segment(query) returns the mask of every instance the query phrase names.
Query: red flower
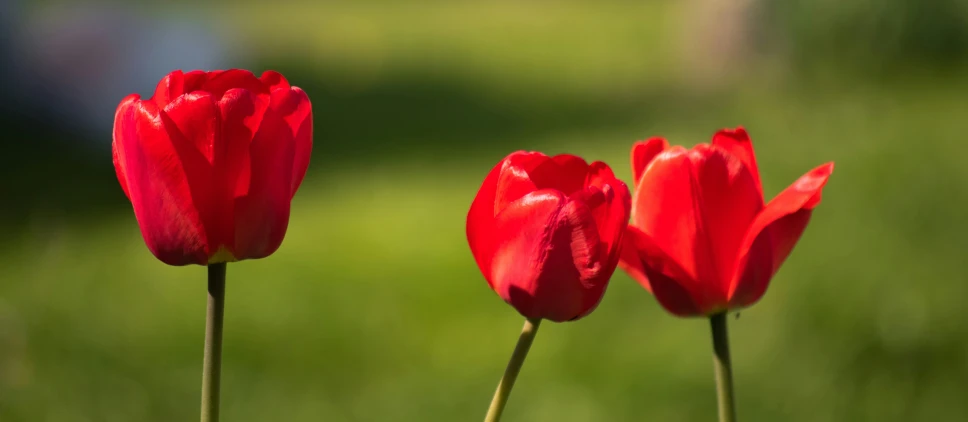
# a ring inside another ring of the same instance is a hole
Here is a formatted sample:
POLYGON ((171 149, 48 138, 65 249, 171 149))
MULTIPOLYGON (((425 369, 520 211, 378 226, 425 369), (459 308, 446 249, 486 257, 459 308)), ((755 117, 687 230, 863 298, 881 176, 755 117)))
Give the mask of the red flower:
POLYGON ((481 271, 492 289, 525 317, 547 319, 558 322, 578 319, 590 313, 598 304, 617 265, 621 241, 630 214, 630 194, 625 184, 617 179, 605 163, 595 162, 589 165, 580 157, 569 155, 550 157, 538 152, 514 152, 491 170, 471 206, 467 219, 467 235, 471 250, 481 271))
POLYGON ((653 294, 668 311, 679 316, 709 315, 750 306, 761 298, 773 276, 787 257, 805 229, 813 209, 821 202, 821 191, 833 170, 833 162, 823 165, 807 173, 764 206, 761 183, 751 141, 744 128, 716 132, 711 144, 700 144, 689 150, 679 146, 670 147, 665 139, 657 138, 637 143, 632 150, 632 164, 635 183, 632 217, 623 245, 621 267, 653 294))
POLYGON ((152 98, 143 101, 136 93, 125 97, 116 111, 113 146, 114 165, 122 188, 131 202, 147 246, 158 259, 170 265, 208 264, 266 257, 279 248, 287 229, 291 201, 307 170, 312 146, 312 117, 310 101, 303 90, 291 86, 281 74, 269 71, 258 78, 249 71, 233 69, 224 71, 173 72, 160 81, 152 98))

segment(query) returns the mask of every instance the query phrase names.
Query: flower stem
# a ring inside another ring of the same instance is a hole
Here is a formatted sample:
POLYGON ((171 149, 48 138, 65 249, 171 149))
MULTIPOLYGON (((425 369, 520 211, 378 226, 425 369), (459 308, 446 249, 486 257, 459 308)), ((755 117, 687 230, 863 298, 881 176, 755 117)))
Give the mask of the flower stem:
POLYGON ((729 347, 726 312, 711 315, 710 320, 711 325, 714 356, 715 379, 716 379, 719 422, 737 422, 735 407, 732 370, 729 347))
POLYGON ((226 269, 226 263, 208 265, 208 294, 203 366, 201 409, 201 422, 217 422, 219 418, 220 380, 223 322, 226 269))
POLYGON ((531 346, 540 324, 541 320, 540 318, 533 319, 528 317, 525 322, 517 343, 501 380, 494 395, 486 416, 484 422, 495 422, 499 421, 510 395, 511 391, 531 346))

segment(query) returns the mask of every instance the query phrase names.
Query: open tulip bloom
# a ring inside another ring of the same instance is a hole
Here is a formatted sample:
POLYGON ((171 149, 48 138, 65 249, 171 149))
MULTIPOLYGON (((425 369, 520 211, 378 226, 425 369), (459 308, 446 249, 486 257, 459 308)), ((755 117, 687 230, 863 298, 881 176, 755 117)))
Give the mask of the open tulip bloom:
POLYGON ((195 264, 208 266, 208 306, 202 382, 202 422, 218 421, 219 383, 226 263, 269 256, 281 245, 288 226, 291 202, 308 168, 312 143, 312 114, 309 98, 301 89, 291 86, 281 74, 269 71, 258 77, 245 70, 173 72, 160 81, 152 97, 143 101, 136 93, 123 99, 116 112, 113 140, 113 161, 121 187, 131 202, 147 247, 161 262, 177 266, 195 264))
POLYGON ((631 221, 624 238, 620 265, 629 275, 649 290, 667 311, 679 317, 703 316, 711 319, 721 421, 735 421, 725 313, 751 306, 763 296, 771 279, 789 254, 805 229, 813 210, 821 202, 821 192, 833 170, 833 163, 824 164, 808 172, 768 203, 764 203, 761 183, 751 140, 744 128, 717 131, 710 144, 700 144, 691 149, 669 145, 665 139, 655 138, 634 144, 631 160, 635 180, 631 221))
POLYGON ((596 308, 618 263, 621 244, 630 214, 630 193, 625 184, 616 178, 610 168, 602 162, 587 163, 580 157, 565 154, 552 157, 536 152, 515 152, 496 165, 486 177, 468 212, 466 231, 471 251, 489 286, 504 300, 526 318, 524 328, 490 406, 485 421, 498 421, 542 319, 560 322, 575 320, 586 316, 596 308))

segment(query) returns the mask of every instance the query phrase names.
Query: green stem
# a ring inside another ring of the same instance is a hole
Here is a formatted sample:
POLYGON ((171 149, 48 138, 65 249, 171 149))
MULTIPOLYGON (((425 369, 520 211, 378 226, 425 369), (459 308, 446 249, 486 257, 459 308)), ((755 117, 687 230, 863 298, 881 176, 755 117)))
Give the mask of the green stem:
POLYGON ((507 402, 514 384, 532 344, 540 324, 541 318, 534 319, 528 318, 525 322, 517 343, 501 380, 494 395, 486 416, 484 422, 495 422, 499 421, 507 402))
POLYGON ((201 422, 217 422, 219 417, 220 379, 223 323, 226 269, 226 263, 208 265, 208 294, 205 341, 204 348, 201 408, 201 422))
POLYGON ((711 325, 714 356, 714 364, 717 392, 719 422, 737 422, 735 407, 732 370, 729 347, 726 312, 711 315, 710 320, 711 325))

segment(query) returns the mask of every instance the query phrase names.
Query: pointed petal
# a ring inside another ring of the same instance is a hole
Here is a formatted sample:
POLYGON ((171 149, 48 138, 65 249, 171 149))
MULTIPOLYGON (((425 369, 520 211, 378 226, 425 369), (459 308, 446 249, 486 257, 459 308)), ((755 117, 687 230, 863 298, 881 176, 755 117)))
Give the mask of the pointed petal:
POLYGON ((756 182, 757 189, 761 197, 763 196, 761 182, 752 142, 746 130, 742 126, 735 129, 723 129, 714 134, 712 144, 724 149, 730 154, 736 157, 745 165, 752 175, 756 182))
POLYGON ((167 132, 163 114, 154 102, 133 100, 129 97, 117 110, 114 131, 114 150, 119 176, 124 178, 127 192, 130 199, 144 239, 150 251, 160 260, 170 265, 206 264, 208 244, 205 231, 198 212, 183 162, 167 132))
POLYGON ((739 308, 751 305, 759 300, 765 292, 772 277, 777 271, 790 253, 802 234, 810 218, 813 208, 820 203, 822 190, 832 173, 834 166, 832 162, 818 167, 804 175, 770 202, 756 218, 747 234, 730 292, 730 308, 739 308))
POLYGON ((702 211, 696 194, 698 190, 694 178, 688 150, 675 146, 656 156, 652 163, 643 174, 633 194, 632 225, 654 240, 658 244, 666 248, 671 259, 675 260, 692 280, 715 279, 714 265, 702 223, 702 211))
POLYGON ((749 170, 740 160, 718 147, 701 144, 691 150, 689 156, 692 164, 699 195, 703 229, 711 247, 710 254, 715 263, 717 283, 724 295, 728 292, 735 266, 748 229, 764 206, 756 182, 749 170))
POLYGON ((633 146, 631 154, 631 159, 633 175, 633 185, 637 185, 648 164, 660 153, 669 148, 669 144, 667 140, 663 138, 655 137, 644 141, 636 142, 633 146))

